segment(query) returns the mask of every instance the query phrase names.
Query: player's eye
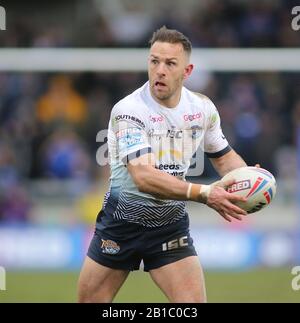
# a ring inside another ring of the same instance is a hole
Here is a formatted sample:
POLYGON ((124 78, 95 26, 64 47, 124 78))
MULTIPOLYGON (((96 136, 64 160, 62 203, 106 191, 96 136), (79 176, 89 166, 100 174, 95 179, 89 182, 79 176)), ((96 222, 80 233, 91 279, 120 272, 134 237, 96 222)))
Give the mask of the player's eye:
POLYGON ((158 60, 154 59, 153 60, 152 58, 151 63, 155 65, 158 63, 158 60))
POLYGON ((170 66, 175 66, 176 64, 177 63, 170 61, 172 62, 168 62, 167 65, 170 66))

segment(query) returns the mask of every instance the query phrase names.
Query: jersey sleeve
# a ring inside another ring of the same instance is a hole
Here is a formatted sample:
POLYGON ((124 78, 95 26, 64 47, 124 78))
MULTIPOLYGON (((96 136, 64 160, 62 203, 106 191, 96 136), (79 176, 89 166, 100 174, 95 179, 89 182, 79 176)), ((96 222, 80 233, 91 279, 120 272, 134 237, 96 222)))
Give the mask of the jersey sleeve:
POLYGON ((113 109, 111 116, 111 128, 115 137, 116 143, 116 151, 118 155, 120 160, 126 165, 129 161, 142 155, 151 152, 151 148, 148 137, 147 125, 147 121, 138 111, 138 107, 134 108, 135 107, 129 108, 125 105, 121 105, 113 109))
POLYGON ((206 154, 209 158, 217 158, 222 156, 231 150, 227 140, 222 132, 220 116, 215 106, 212 101, 208 99, 206 103, 207 105, 208 117, 206 125, 206 130, 204 138, 204 150, 206 154))

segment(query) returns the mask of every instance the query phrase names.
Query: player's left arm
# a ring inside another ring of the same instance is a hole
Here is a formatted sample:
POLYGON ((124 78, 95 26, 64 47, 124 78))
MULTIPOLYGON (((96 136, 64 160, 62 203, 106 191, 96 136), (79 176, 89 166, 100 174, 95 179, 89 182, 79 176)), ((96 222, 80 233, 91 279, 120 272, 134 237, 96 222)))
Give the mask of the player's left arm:
POLYGON ((236 153, 232 148, 230 151, 223 155, 219 157, 215 158, 210 158, 210 160, 213 166, 220 176, 222 177, 232 170, 241 167, 247 166, 246 162, 243 160, 241 156, 236 153))

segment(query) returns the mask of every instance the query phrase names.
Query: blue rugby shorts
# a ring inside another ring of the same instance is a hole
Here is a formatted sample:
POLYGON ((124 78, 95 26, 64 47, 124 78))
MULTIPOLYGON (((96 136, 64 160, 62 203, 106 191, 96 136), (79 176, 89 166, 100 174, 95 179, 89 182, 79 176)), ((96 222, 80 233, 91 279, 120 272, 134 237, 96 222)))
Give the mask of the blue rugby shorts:
POLYGON ((164 226, 155 228, 151 228, 121 220, 116 220, 109 214, 100 211, 97 221, 97 227, 91 242, 87 253, 88 257, 100 264, 114 269, 129 270, 138 270, 142 261, 144 265, 144 271, 148 271, 177 261, 184 258, 197 255, 192 239, 189 232, 189 219, 188 214, 178 221, 174 223, 164 226))

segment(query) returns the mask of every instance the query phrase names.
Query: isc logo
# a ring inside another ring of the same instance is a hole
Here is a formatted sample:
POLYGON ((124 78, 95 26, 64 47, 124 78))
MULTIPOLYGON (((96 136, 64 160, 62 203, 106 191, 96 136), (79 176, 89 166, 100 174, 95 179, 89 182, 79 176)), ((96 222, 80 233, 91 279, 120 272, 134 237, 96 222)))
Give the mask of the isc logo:
POLYGON ((188 246, 188 242, 187 241, 188 237, 187 236, 183 236, 183 237, 176 239, 170 241, 162 244, 162 250, 165 251, 179 248, 180 247, 188 246))

